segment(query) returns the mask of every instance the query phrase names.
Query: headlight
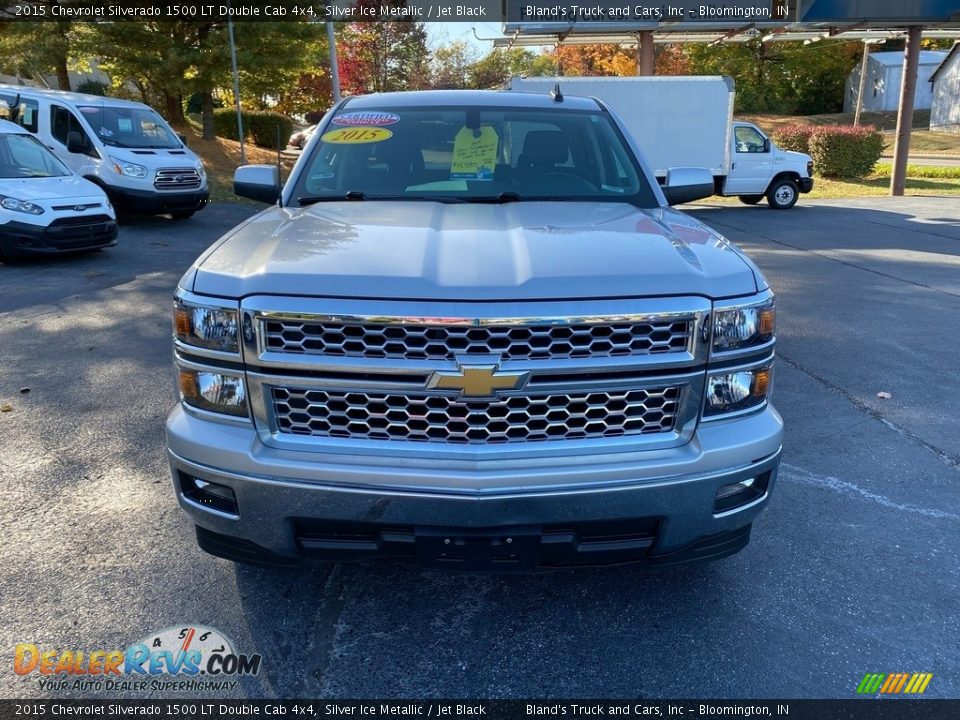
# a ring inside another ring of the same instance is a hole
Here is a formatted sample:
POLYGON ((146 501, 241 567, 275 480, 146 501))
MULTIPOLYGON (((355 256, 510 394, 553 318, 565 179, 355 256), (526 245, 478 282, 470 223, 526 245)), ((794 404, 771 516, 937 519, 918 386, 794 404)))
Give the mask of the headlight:
POLYGON ((770 366, 761 368, 711 376, 707 380, 706 403, 704 411, 704 417, 745 410, 762 404, 768 397, 771 390, 772 370, 770 366))
POLYGON ((32 215, 40 215, 44 213, 43 208, 29 201, 25 201, 10 197, 4 196, 0 196, 0 206, 7 210, 24 213, 32 215))
POLYGON ((245 385, 242 377, 225 373, 196 370, 178 367, 180 396, 182 401, 188 405, 207 411, 246 417, 248 413, 245 394, 245 385))
POLYGON ((111 156, 110 158, 113 162, 115 171, 118 174, 141 179, 147 177, 148 172, 146 167, 135 163, 120 160, 111 156))
POLYGON ((773 338, 775 327, 775 309, 772 297, 760 304, 742 306, 716 310, 713 319, 713 352, 723 352, 742 349, 764 344, 773 338))
POLYGON ((177 298, 174 310, 174 333, 177 340, 186 345, 224 352, 239 353, 238 336, 238 310, 229 308, 194 304, 177 298))
POLYGON ((197 172, 201 178, 206 177, 205 168, 202 161, 198 160, 195 165, 197 172))

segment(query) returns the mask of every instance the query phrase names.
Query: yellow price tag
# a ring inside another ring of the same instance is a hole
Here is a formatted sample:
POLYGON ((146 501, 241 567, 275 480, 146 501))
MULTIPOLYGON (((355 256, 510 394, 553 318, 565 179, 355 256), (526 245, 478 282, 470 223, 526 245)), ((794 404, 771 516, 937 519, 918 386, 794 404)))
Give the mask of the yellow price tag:
POLYGON ((326 133, 320 138, 324 142, 335 144, 350 144, 373 143, 380 142, 390 138, 394 135, 390 130, 383 128, 353 127, 347 127, 338 129, 326 133))
POLYGON ((486 126, 480 129, 479 135, 475 137, 475 131, 465 127, 460 130, 455 137, 450 179, 492 180, 495 166, 499 137, 492 127, 486 126))

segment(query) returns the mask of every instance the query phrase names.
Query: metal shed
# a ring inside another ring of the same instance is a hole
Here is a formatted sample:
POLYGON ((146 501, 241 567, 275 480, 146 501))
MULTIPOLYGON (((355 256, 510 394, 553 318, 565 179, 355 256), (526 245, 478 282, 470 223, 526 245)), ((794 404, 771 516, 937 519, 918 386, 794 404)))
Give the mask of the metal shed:
POLYGON ((929 78, 932 89, 932 99, 930 125, 931 130, 960 133, 960 41, 958 41, 929 78))
MULTIPOLYGON (((904 52, 876 52, 868 55, 867 66, 867 77, 862 107, 863 111, 897 111, 901 86, 904 52)), ((947 51, 921 51, 919 61, 919 78, 929 77, 943 61, 947 55, 947 51)), ((859 86, 861 63, 850 74, 847 81, 844 102, 844 112, 852 112, 856 109, 857 95, 859 86)), ((914 109, 931 109, 932 91, 929 83, 918 82, 915 95, 914 109)))

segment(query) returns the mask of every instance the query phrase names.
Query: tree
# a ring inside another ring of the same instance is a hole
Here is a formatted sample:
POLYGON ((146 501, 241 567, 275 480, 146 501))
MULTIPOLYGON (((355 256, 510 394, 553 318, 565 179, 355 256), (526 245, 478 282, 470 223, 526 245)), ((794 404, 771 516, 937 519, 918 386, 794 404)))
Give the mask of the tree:
POLYGON ((476 63, 476 58, 466 42, 459 40, 440 47, 435 50, 430 60, 431 76, 431 87, 438 89, 463 89, 468 87, 470 69, 476 63))
MULTIPOLYGON (((428 88, 429 78, 429 54, 426 43, 427 37, 423 24, 409 20, 399 21, 376 21, 348 23, 343 27, 339 65, 342 88, 345 94, 358 94, 428 88)), ((406 7, 406 0, 358 0, 357 5, 376 10, 387 7, 399 10, 406 7)))
MULTIPOLYGON (((69 75, 69 59, 73 34, 73 23, 69 21, 50 22, 0 22, 0 72, 33 78, 47 84, 43 77, 51 74, 57 77, 57 87, 62 90, 72 90, 69 75)), ((56 0, 39 0, 34 4, 47 7, 47 16, 52 16, 51 6, 62 4, 56 0)), ((10 10, 2 9, 0 13, 0 19, 10 15, 10 10)))
POLYGON ((635 75, 637 66, 635 52, 613 44, 590 44, 588 45, 561 45, 552 51, 553 59, 560 75, 575 76, 628 76, 635 75))
POLYGON ((531 51, 520 48, 511 49, 495 49, 479 60, 473 63, 468 70, 468 87, 476 89, 496 89, 501 87, 513 76, 554 75, 556 68, 550 55, 536 55, 531 51))

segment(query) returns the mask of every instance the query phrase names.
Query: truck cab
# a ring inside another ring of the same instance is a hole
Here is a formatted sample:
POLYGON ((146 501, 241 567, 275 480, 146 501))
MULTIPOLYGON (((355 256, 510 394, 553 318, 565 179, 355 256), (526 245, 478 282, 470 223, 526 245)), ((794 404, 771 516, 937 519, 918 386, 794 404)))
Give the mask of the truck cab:
POLYGON ((788 209, 796 203, 800 193, 809 193, 813 187, 813 162, 807 154, 779 149, 762 130, 752 123, 734 120, 730 137, 730 168, 722 183, 722 194, 726 196, 736 196, 746 204, 753 205, 766 198, 771 207, 778 209, 788 209))

